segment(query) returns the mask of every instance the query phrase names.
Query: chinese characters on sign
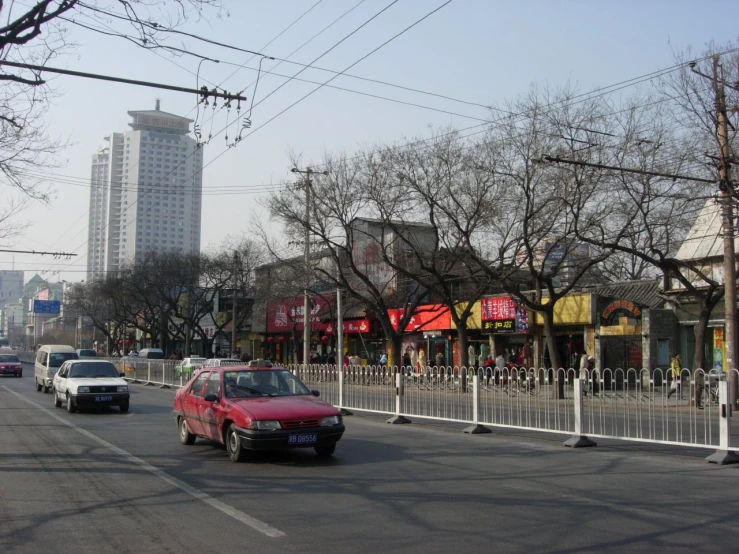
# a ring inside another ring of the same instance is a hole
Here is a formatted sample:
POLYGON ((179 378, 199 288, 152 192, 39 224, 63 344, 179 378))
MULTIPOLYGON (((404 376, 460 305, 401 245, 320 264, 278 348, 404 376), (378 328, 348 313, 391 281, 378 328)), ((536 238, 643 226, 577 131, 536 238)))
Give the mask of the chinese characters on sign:
POLYGON ((525 305, 509 297, 481 298, 481 310, 482 330, 491 333, 527 333, 529 329, 528 314, 525 305))
POLYGON ((638 320, 641 319, 641 309, 631 301, 625 300, 616 300, 609 303, 601 313, 601 322, 607 325, 612 325, 618 321, 618 316, 625 316, 629 318, 638 320))
MULTIPOLYGON (((343 331, 345 334, 354 333, 366 333, 370 331, 370 323, 368 319, 363 319, 359 320, 351 320, 343 321, 343 331)), ((335 331, 335 323, 326 323, 323 329, 325 334, 333 334, 335 331)))

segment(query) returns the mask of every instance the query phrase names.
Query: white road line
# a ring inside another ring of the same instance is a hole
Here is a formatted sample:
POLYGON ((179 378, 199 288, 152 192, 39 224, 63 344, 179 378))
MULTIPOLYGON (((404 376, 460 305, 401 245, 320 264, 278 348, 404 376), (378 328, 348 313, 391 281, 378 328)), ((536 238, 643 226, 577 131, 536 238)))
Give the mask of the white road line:
POLYGON ((51 411, 28 399, 6 386, 2 387, 25 402, 35 407, 56 420, 121 456, 128 461, 132 462, 166 482, 197 499, 229 516, 270 537, 275 538, 285 536, 285 533, 199 490, 155 467, 124 450, 106 441, 84 429, 68 421, 51 411))

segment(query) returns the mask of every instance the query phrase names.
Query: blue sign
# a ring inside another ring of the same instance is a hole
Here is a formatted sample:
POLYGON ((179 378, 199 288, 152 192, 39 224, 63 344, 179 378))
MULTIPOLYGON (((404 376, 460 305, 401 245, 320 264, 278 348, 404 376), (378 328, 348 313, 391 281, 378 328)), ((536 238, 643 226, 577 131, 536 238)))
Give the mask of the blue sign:
POLYGON ((60 301, 56 300, 38 300, 34 299, 33 310, 34 313, 47 314, 60 314, 60 301))

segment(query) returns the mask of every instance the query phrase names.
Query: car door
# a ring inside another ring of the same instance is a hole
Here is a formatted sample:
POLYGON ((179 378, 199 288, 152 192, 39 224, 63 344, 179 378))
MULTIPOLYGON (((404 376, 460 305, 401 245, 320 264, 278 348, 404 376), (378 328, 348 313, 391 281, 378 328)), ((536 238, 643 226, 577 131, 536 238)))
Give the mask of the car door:
POLYGON ((67 391, 67 381, 69 373, 71 366, 71 362, 65 362, 60 369, 54 378, 54 388, 60 398, 64 397, 67 391))
POLYGON ((182 401, 182 411, 188 423, 189 428, 192 433, 198 435, 205 436, 204 429, 200 419, 199 408, 199 404, 202 400, 203 395, 203 391, 210 375, 210 372, 204 371, 194 380, 183 396, 182 401))
POLYGON ((219 431, 219 419, 221 394, 220 379, 220 372, 216 371, 212 371, 205 385, 203 396, 198 403, 198 410, 200 422, 203 426, 204 435, 210 439, 222 442, 219 431), (217 400, 213 401, 204 399, 210 394, 216 395, 217 400))

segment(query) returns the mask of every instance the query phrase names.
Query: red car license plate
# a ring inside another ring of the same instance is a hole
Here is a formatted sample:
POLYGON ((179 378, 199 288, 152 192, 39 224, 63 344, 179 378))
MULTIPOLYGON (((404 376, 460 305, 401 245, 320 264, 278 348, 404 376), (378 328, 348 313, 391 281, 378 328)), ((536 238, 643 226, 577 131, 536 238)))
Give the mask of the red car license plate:
POLYGON ((305 444, 312 444, 317 442, 317 434, 312 433, 310 434, 292 434, 288 435, 288 444, 294 445, 305 444))

